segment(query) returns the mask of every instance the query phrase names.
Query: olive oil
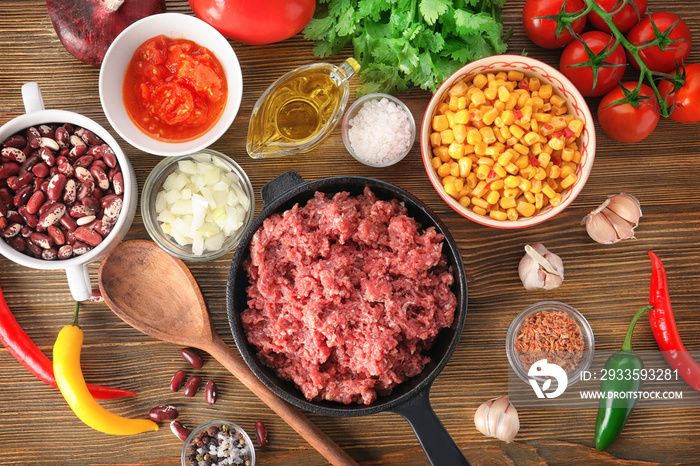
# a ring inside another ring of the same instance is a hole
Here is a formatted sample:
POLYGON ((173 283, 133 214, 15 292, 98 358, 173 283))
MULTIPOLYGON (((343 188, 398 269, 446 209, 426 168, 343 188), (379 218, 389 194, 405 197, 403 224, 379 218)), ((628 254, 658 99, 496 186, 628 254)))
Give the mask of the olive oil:
POLYGON ((287 155, 309 151, 320 143, 334 128, 342 115, 349 97, 349 79, 360 67, 354 59, 350 58, 338 66, 326 63, 321 63, 304 66, 284 75, 269 87, 257 102, 251 115, 246 149, 251 157, 256 158, 287 155))

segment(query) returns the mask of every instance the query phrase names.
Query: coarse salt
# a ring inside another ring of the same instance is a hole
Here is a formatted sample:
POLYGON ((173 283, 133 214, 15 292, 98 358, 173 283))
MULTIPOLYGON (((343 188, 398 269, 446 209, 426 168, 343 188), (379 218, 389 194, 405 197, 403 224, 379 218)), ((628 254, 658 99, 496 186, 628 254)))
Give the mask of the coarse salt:
POLYGON ((411 121, 406 111, 384 96, 379 100, 370 100, 364 103, 356 115, 349 120, 348 139, 356 157, 370 165, 387 165, 398 161, 408 150, 413 143, 411 121))

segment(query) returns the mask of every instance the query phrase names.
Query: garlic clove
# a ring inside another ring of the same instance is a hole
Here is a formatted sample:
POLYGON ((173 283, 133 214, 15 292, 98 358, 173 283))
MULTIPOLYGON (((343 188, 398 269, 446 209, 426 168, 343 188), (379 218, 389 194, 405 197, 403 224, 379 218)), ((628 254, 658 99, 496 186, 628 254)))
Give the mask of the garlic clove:
POLYGON ((489 437, 497 438, 508 443, 512 441, 519 431, 520 425, 517 411, 506 395, 485 401, 475 412, 474 420, 477 429, 483 434, 489 437))
POLYGON ((587 215, 585 219, 586 230, 591 238, 595 241, 602 244, 612 244, 619 241, 616 231, 606 216, 599 211, 594 211, 587 215))
POLYGON ((642 214, 640 203, 633 195, 622 193, 621 194, 610 196, 608 206, 608 208, 622 218, 631 223, 636 227, 642 214))
POLYGON ((526 253, 520 261, 518 269, 519 276, 526 290, 541 289, 549 290, 557 288, 562 284, 564 276, 564 270, 563 263, 560 257, 546 249, 540 242, 531 246, 526 244, 525 249, 526 253))
POLYGON ((616 233, 618 240, 621 240, 634 238, 634 229, 636 225, 633 224, 621 217, 610 209, 608 205, 608 207, 602 210, 601 212, 607 219, 612 226, 616 233))
POLYGON ((642 215, 641 208, 638 200, 632 195, 623 193, 610 196, 597 208, 586 216, 584 220, 588 234, 595 241, 602 244, 612 244, 624 239, 629 239, 634 238, 634 230, 638 225, 639 219, 642 215))

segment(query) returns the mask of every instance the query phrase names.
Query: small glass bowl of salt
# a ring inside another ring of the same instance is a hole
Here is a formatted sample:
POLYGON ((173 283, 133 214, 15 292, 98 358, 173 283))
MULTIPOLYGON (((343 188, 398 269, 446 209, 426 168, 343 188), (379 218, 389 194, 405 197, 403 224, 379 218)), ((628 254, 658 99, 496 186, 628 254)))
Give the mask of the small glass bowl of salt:
POLYGON ((400 161, 408 154, 412 147, 415 139, 416 129, 415 121, 411 112, 403 102, 392 95, 380 93, 372 93, 358 99, 349 107, 343 119, 341 128, 343 141, 347 149, 354 158, 363 164, 373 167, 387 167, 400 161))

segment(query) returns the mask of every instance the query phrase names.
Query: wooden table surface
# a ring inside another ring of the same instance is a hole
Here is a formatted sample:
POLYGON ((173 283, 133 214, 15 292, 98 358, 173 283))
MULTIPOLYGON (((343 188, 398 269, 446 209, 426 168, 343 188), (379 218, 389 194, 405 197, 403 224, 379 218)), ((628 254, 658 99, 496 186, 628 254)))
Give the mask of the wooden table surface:
MULTIPOLYGON (((469 296, 467 320, 459 346, 431 389, 431 405, 472 464, 599 464, 698 463, 700 456, 700 408, 679 403, 660 408, 637 407, 619 439, 604 453, 593 448, 596 408, 520 409, 521 431, 510 445, 483 436, 474 428, 473 413, 483 401, 508 392, 508 365, 504 345, 507 328, 514 316, 527 305, 546 299, 562 300, 580 310, 592 324, 598 351, 618 350, 632 314, 646 303, 651 270, 646 251, 653 248, 666 263, 678 326, 688 349, 700 351, 700 203, 697 160, 700 155, 700 126, 661 121, 652 136, 637 144, 617 143, 599 130, 595 165, 586 187, 573 204, 554 220, 524 230, 497 230, 471 223, 448 208, 431 187, 421 162, 418 141, 406 159, 391 169, 368 168, 354 161, 345 150, 338 129, 314 152, 287 158, 253 160, 244 151, 249 115, 257 98, 276 77, 297 66, 319 60, 312 55, 312 44, 299 36, 269 46, 250 46, 231 41, 242 68, 244 87, 240 111, 229 131, 211 147, 228 154, 240 163, 252 181, 260 210, 259 190, 268 180, 292 168, 308 180, 334 175, 361 175, 379 178, 402 187, 426 202, 449 227, 462 253, 468 278, 469 296), (600 246, 588 237, 580 220, 611 193, 630 192, 640 199, 644 214, 634 240, 600 246), (541 242, 563 258, 567 277, 559 290, 525 291, 516 270, 525 244, 541 242)), ((143 417, 153 405, 172 404, 180 408, 180 420, 189 428, 216 418, 231 419, 252 433, 254 421, 264 421, 269 431, 269 446, 257 450, 261 465, 321 465, 327 461, 211 357, 205 356, 203 369, 192 370, 179 354, 180 347, 145 336, 121 321, 103 302, 83 305, 80 320, 85 333, 82 364, 87 381, 134 390, 138 397, 103 402, 103 406, 125 417, 143 417), (187 369, 219 384, 219 400, 213 407, 206 404, 201 393, 193 399, 169 390, 169 381, 177 369, 187 369)), ((108 436, 83 425, 71 412, 60 393, 36 379, 6 351, 0 347, 0 464, 178 464, 182 444, 164 423, 159 431, 131 437, 108 436)), ((104 116, 98 94, 98 69, 79 62, 65 51, 54 32, 42 0, 3 0, 0 4, 0 125, 24 112, 19 88, 27 81, 39 82, 47 107, 83 113, 109 129, 133 163, 140 187, 160 157, 140 152, 117 137, 104 116)), ((70 321, 73 304, 63 272, 31 270, 0 257, 0 286, 19 323, 48 356, 59 329, 70 321)), ((316 424, 361 464, 427 465, 427 460, 407 422, 394 413, 380 413, 369 417, 337 418, 307 414, 316 424)), ((232 253, 212 262, 188 264, 202 290, 217 330, 231 347, 235 347, 226 316, 225 289, 232 253)), ((514 29, 508 52, 527 54, 557 67, 559 52, 537 48, 525 36, 520 17, 524 0, 509 0, 504 9, 505 27, 514 29)), ((671 11, 684 17, 695 39, 700 40, 700 13, 695 2, 650 0, 649 9, 671 11)), ((657 350, 647 319, 641 320, 633 339, 636 350, 657 350)), ((430 94, 417 90, 401 96, 420 123, 430 94)), ((149 239, 138 211, 126 239, 149 239)), ((168 11, 192 14, 187 1, 168 1, 168 11)), ((349 49, 327 60, 337 64, 352 53, 349 49)), ((700 62, 700 47, 692 50, 690 62, 700 62)), ((599 99, 588 99, 595 118, 599 99)), ((96 287, 98 264, 89 266, 96 287)))

